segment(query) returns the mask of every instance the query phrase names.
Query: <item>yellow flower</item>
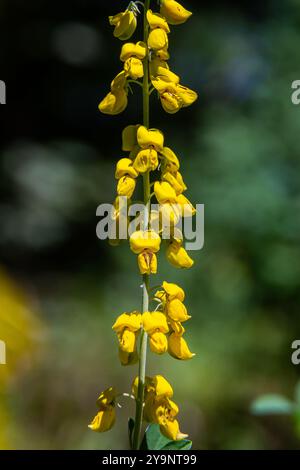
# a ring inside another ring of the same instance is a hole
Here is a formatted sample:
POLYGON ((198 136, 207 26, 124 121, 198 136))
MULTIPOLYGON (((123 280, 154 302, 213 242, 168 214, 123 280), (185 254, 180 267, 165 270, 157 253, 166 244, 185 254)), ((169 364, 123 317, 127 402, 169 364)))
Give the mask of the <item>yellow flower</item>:
POLYGON ((122 363, 123 363, 122 359, 127 358, 128 360, 128 355, 134 355, 136 352, 136 343, 137 335, 141 328, 141 321, 142 317, 139 312, 134 312, 128 313, 126 312, 118 317, 112 328, 117 334, 119 342, 119 350, 126 354, 120 357, 122 363))
POLYGON ((112 386, 110 388, 101 393, 97 401, 97 404, 100 410, 91 423, 88 427, 94 431, 99 432, 105 432, 111 429, 115 422, 116 415, 115 412, 115 400, 117 395, 116 391, 112 386))
MULTIPOLYGON (((173 391, 172 387, 169 383, 163 376, 159 375, 154 375, 156 376, 150 377, 146 376, 145 381, 145 399, 147 399, 150 395, 159 398, 164 396, 169 398, 173 398, 173 391)), ((138 389, 139 377, 137 376, 134 380, 132 386, 132 392, 136 399, 138 395, 138 389)))
POLYGON ((164 147, 161 153, 165 160, 165 164, 164 167, 165 171, 175 172, 179 170, 180 166, 180 163, 178 158, 175 154, 170 148, 166 147, 164 147))
POLYGON ((168 342, 168 351, 171 356, 177 359, 182 360, 187 360, 192 358, 195 354, 190 351, 186 342, 182 336, 176 333, 172 333, 169 337, 168 342))
POLYGON ((135 80, 144 76, 144 72, 142 60, 132 57, 128 59, 127 59, 124 65, 124 70, 127 76, 131 77, 134 81, 135 80))
POLYGON ((177 202, 179 205, 181 209, 181 215, 184 217, 191 217, 195 215, 196 214, 196 210, 190 201, 182 194, 179 194, 177 198, 177 202))
POLYGON ((166 237, 170 238, 170 228, 178 223, 181 213, 180 215, 180 210, 178 206, 178 204, 168 203, 162 203, 164 204, 160 204, 159 208, 161 227, 161 229, 166 237))
POLYGON ((176 299, 181 300, 179 301, 183 302, 185 298, 185 294, 183 289, 179 286, 177 284, 171 283, 164 281, 162 285, 163 288, 169 301, 176 299))
POLYGON ((177 322, 183 322, 188 320, 192 317, 187 314, 187 310, 183 303, 177 298, 167 302, 166 307, 166 312, 169 318, 174 321, 177 322))
POLYGON ((111 91, 114 92, 118 90, 124 89, 124 88, 126 84, 126 75, 124 71, 122 71, 112 80, 111 85, 111 91))
POLYGON ((160 11, 162 16, 164 16, 168 23, 172 25, 177 25, 181 24, 185 22, 189 19, 192 14, 192 13, 187 10, 180 4, 177 1, 173 0, 162 0, 161 2, 161 6, 160 11))
POLYGON ((137 131, 140 126, 141 125, 129 125, 123 130, 122 135, 122 150, 132 152, 130 151, 134 150, 137 145, 137 131))
POLYGON ((150 70, 153 75, 151 78, 152 82, 156 89, 159 89, 162 85, 161 81, 165 82, 169 82, 178 85, 180 80, 179 76, 177 75, 169 69, 166 63, 166 62, 155 60, 157 61, 153 61, 152 65, 150 68, 150 70))
POLYGON ((156 274, 157 272, 157 259, 156 254, 148 250, 144 250, 143 252, 138 255, 138 265, 140 272, 142 275, 147 274, 156 274))
POLYGON ((133 178, 135 178, 138 176, 138 172, 136 170, 133 166, 132 160, 128 158, 122 158, 117 162, 115 174, 115 178, 118 179, 122 178, 124 176, 129 176, 133 178))
POLYGON ((176 441, 181 440, 189 436, 180 432, 179 427, 179 422, 175 419, 179 411, 178 406, 171 400, 167 397, 162 397, 158 398, 152 397, 148 400, 146 400, 145 407, 145 417, 150 421, 160 425, 160 430, 164 436, 171 440, 176 441))
POLYGON ((132 36, 135 31, 137 24, 137 20, 135 15, 132 11, 126 10, 126 11, 110 17, 109 18, 110 25, 115 26, 113 35, 121 40, 128 40, 132 36))
POLYGON ((121 50, 120 59, 123 62, 132 57, 142 60, 146 57, 147 49, 146 45, 144 42, 140 41, 135 44, 133 43, 127 43, 123 45, 121 50))
POLYGON ((176 242, 178 241, 173 240, 170 244, 167 250, 167 258, 168 260, 174 267, 179 268, 190 268, 193 266, 194 262, 189 256, 184 248, 181 245, 183 244, 176 242))
POLYGON ((181 85, 177 85, 177 94, 181 100, 182 104, 182 107, 187 107, 191 105, 197 100, 198 96, 196 92, 186 87, 181 85))
POLYGON ((127 106, 128 102, 127 94, 125 90, 117 90, 113 92, 109 92, 99 105, 99 109, 102 113, 111 115, 115 115, 119 114, 123 112, 127 106))
POLYGON ((155 55, 154 57, 162 61, 166 61, 170 59, 170 55, 168 51, 167 47, 164 48, 160 50, 156 51, 155 50, 155 55))
POLYGON ((125 196, 129 198, 131 198, 136 186, 136 181, 134 178, 127 176, 123 176, 119 181, 117 187, 117 192, 119 196, 125 196))
POLYGON ((179 84, 158 77, 152 81, 153 86, 156 88, 159 93, 162 106, 167 113, 173 114, 180 110, 181 108, 189 106, 194 103, 198 97, 197 93, 190 89, 179 84))
POLYGON ((176 322, 172 320, 169 319, 169 323, 172 330, 175 334, 181 336, 185 333, 185 329, 181 323, 180 322, 176 322))
POLYGON ((157 28, 152 30, 149 34, 148 39, 148 46, 150 50, 157 51, 168 48, 168 36, 164 29, 160 28, 157 28))
POLYGON ((158 234, 151 230, 146 231, 137 231, 132 234, 130 238, 130 247, 132 251, 136 254, 141 254, 144 250, 148 250, 154 253, 159 251, 160 247, 161 240, 158 234))
POLYGON ((119 359, 121 363, 121 365, 126 366, 133 365, 137 363, 139 358, 137 351, 135 351, 132 353, 128 353, 124 351, 119 348, 119 359))
POLYGON ((154 185, 154 192, 157 199, 160 204, 169 203, 175 203, 177 202, 177 198, 175 190, 172 187, 168 182, 160 182, 156 181, 154 185))
MULTIPOLYGON (((176 195, 180 195, 181 193, 187 189, 187 188, 183 180, 181 173, 177 171, 177 172, 172 173, 168 171, 162 174, 162 180, 167 182, 172 186, 176 193, 176 195)), ((177 197, 177 202, 179 202, 178 199, 177 197)))
POLYGON ((144 126, 140 126, 138 129, 137 134, 137 138, 138 144, 142 149, 146 149, 152 147, 158 152, 162 151, 164 143, 164 136, 162 132, 157 129, 148 129, 144 126))
POLYGON ((153 13, 151 9, 150 8, 147 12, 147 20, 149 24, 151 30, 158 28, 159 28, 163 29, 166 33, 170 33, 170 29, 168 24, 164 17, 161 15, 157 13, 153 13))
POLYGON ((151 351, 158 354, 162 354, 166 352, 168 348, 168 343, 165 334, 169 332, 166 317, 163 313, 159 312, 145 312, 142 317, 143 325, 144 330, 149 334, 150 340, 150 345, 151 351))
POLYGON ((137 155, 134 161, 133 166, 139 173, 144 173, 148 171, 152 171, 156 169, 158 166, 158 158, 156 150, 152 148, 148 148, 150 149, 145 149, 140 151, 137 155))

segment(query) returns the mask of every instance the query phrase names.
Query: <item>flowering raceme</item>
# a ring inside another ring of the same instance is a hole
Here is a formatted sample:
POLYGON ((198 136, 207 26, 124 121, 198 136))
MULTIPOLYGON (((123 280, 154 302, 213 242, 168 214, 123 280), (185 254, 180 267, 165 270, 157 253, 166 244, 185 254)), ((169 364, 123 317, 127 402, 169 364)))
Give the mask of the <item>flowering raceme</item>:
MULTIPOLYGON (((142 283, 142 309, 119 314, 112 328, 117 336, 120 364, 127 366, 138 363, 139 374, 133 382, 132 393, 136 403, 136 415, 130 430, 130 445, 132 449, 140 449, 143 421, 157 426, 162 434, 171 441, 180 441, 188 437, 180 431, 178 419, 179 408, 173 400, 173 388, 161 374, 151 377, 146 376, 146 358, 148 341, 152 353, 159 355, 167 353, 177 360, 189 360, 194 356, 185 337, 185 326, 191 317, 185 304, 185 292, 179 285, 164 281, 154 288, 149 281, 158 271, 158 258, 163 239, 167 238, 166 257, 173 267, 187 269, 192 267, 194 263, 185 249, 183 235, 177 225, 180 220, 195 215, 196 209, 186 196, 187 186, 182 174, 181 160, 170 147, 166 147, 164 132, 150 126, 149 112, 151 92, 156 92, 164 111, 173 114, 193 104, 197 98, 197 93, 181 83, 181 79, 169 66, 169 51, 170 25, 179 25, 188 20, 192 14, 175 0, 160 0, 160 11, 152 11, 150 0, 131 2, 125 11, 109 17, 109 22, 114 28, 114 36, 124 42, 119 53, 123 69, 113 80, 109 92, 99 105, 99 110, 105 114, 116 115, 125 110, 128 102, 128 92, 132 92, 131 84, 135 84, 142 88, 143 98, 143 118, 139 124, 127 125, 122 132, 122 154, 116 164, 115 175, 117 186, 112 218, 119 224, 125 219, 125 226, 129 226, 134 220, 123 209, 138 200, 139 180, 142 184, 143 202, 146 210, 139 222, 130 233, 129 247, 137 257, 137 263, 142 283), (137 19, 143 7, 143 38, 131 39, 137 27, 137 19), (157 202, 159 209, 151 207, 152 202, 157 202)), ((110 430, 115 421, 115 408, 119 395, 113 387, 103 391, 97 401, 98 413, 89 426, 92 430, 101 432, 110 430)), ((120 243, 116 235, 110 240, 113 245, 120 243)))

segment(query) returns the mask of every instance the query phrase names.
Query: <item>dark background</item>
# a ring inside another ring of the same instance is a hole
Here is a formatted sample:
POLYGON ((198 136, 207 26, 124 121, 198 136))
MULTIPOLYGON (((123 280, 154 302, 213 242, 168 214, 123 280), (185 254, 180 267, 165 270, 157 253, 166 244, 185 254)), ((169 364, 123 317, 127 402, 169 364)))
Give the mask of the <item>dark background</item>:
MULTIPOLYGON (((122 69, 118 58, 122 42, 114 38, 106 17, 126 8, 127 2, 31 0, 0 0, 0 78, 7 84, 7 106, 0 106, 0 228, 0 339, 7 341, 8 365, 0 368, 0 448, 127 448, 126 421, 129 411, 127 402, 119 413, 119 423, 109 434, 95 435, 86 426, 96 411, 94 403, 99 391, 113 383, 126 392, 137 370, 119 366, 116 341, 110 326, 117 315, 140 305, 139 281, 135 258, 125 245, 115 249, 95 238, 96 208, 101 202, 111 202, 115 194, 114 165, 121 154, 121 132, 124 126, 141 120, 140 89, 136 89, 125 112, 117 117, 102 116, 96 107, 108 90, 111 79, 122 69)), ((252 400, 264 393, 282 393, 292 398, 300 369, 291 364, 291 342, 299 336, 300 249, 299 244, 299 146, 300 110, 291 103, 291 82, 300 78, 299 61, 300 13, 298 0, 233 3, 225 0, 213 2, 183 1, 194 14, 187 24, 173 28, 170 37, 171 67, 200 97, 195 105, 173 116, 164 113, 154 95, 151 104, 151 126, 163 129, 167 144, 179 154, 191 201, 205 204, 205 248, 192 254, 196 262, 191 271, 174 271, 161 254, 158 282, 164 279, 182 284, 187 292, 187 304, 192 317, 186 336, 197 356, 186 364, 165 357, 150 356, 149 373, 164 373, 175 387, 175 400, 180 403, 182 428, 193 438, 195 448, 290 448, 299 446, 291 419, 284 417, 255 418, 249 411, 252 400)))

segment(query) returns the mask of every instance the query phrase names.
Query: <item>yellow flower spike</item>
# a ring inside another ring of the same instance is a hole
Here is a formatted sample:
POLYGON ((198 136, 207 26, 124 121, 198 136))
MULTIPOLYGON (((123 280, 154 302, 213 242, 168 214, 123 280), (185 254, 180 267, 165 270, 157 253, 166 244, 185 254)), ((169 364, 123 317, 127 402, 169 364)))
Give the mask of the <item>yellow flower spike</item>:
POLYGON ((113 426, 115 422, 116 418, 115 407, 111 406, 106 409, 100 411, 95 417, 92 422, 88 426, 90 429, 96 432, 105 432, 110 430, 113 426))
POLYGON ((141 60, 133 57, 132 57, 128 59, 127 59, 124 65, 124 70, 126 74, 126 76, 128 76, 134 80, 141 78, 144 76, 143 64, 141 60))
POLYGON ((150 50, 157 51, 168 48, 168 38, 167 34, 164 29, 160 28, 156 28, 151 31, 148 38, 148 46, 150 50))
POLYGON ((188 88, 181 85, 177 85, 177 94, 179 97, 182 103, 183 108, 184 107, 187 107, 193 104, 198 98, 198 94, 194 91, 188 88))
POLYGON ((161 15, 165 18, 168 23, 172 25, 179 25, 185 22, 191 17, 192 13, 184 8, 181 4, 174 0, 161 0, 161 6, 160 11, 161 15))
POLYGON ((183 289, 179 286, 173 283, 169 283, 165 281, 164 281, 162 285, 163 288, 166 294, 169 301, 176 299, 181 300, 179 301, 183 302, 185 298, 185 293, 183 289))
POLYGON ((152 147, 158 152, 162 151, 164 144, 164 136, 162 132, 160 130, 156 129, 148 129, 144 126, 140 126, 138 129, 137 134, 137 138, 138 144, 142 149, 146 149, 152 147))
POLYGON ((142 320, 142 315, 138 312, 133 311, 129 313, 125 312, 118 317, 112 328, 116 333, 120 333, 126 328, 127 328, 134 332, 139 330, 141 328, 142 320))
POLYGON ((191 217, 195 215, 196 214, 196 210, 190 201, 182 194, 180 194, 177 199, 177 203, 180 205, 181 209, 181 213, 183 217, 191 217))
POLYGON ((130 125, 125 128, 124 129, 122 133, 122 150, 124 151, 128 151, 130 152, 134 150, 137 145, 137 129, 141 126, 139 125, 130 125))
POLYGON ((126 11, 110 17, 109 18, 110 25, 115 26, 113 35, 121 40, 128 40, 132 36, 135 31, 137 24, 137 20, 135 15, 132 11, 126 10, 126 11))
POLYGON ((187 269, 192 267, 194 263, 194 262, 190 257, 184 248, 178 243, 174 241, 172 242, 171 242, 167 250, 167 258, 168 260, 174 267, 179 268, 185 268, 187 269))
POLYGON ((182 336, 175 334, 177 333, 173 333, 169 336, 168 343, 168 351, 171 356, 177 359, 182 360, 188 360, 194 357, 196 355, 193 353, 191 353, 185 340, 182 336))
POLYGON ((156 151, 152 148, 148 149, 145 149, 140 151, 137 155, 133 164, 133 166, 138 172, 143 174, 144 173, 150 170, 151 171, 155 170, 158 166, 159 162, 158 161, 158 156, 156 151))
POLYGON ((160 182, 156 181, 154 185, 154 192, 157 199, 160 204, 169 203, 175 203, 177 202, 177 198, 175 190, 172 187, 168 182, 160 182))
POLYGON ((148 250, 154 253, 159 251, 160 247, 161 240, 159 235, 155 232, 151 230, 146 231, 137 231, 132 234, 130 238, 130 247, 132 251, 136 254, 141 254, 144 250, 148 250))
POLYGON ((165 159, 165 165, 166 171, 172 171, 170 172, 178 171, 180 167, 180 163, 178 158, 174 152, 169 148, 168 147, 164 147, 161 153, 162 155, 165 159))
POLYGON ((157 259, 156 254, 148 250, 145 250, 139 254, 138 257, 138 265, 141 275, 148 274, 148 275, 157 273, 157 259))
POLYGON ((115 178, 118 179, 122 178, 124 176, 129 176, 135 179, 138 175, 138 173, 134 167, 133 168, 133 163, 131 159, 126 158, 122 158, 117 162, 115 174, 115 178))
POLYGON ((119 196, 125 196, 129 198, 131 198, 135 189, 136 185, 136 181, 134 178, 127 176, 123 176, 119 181, 117 187, 117 192, 119 196))
POLYGON ((134 57, 139 59, 142 60, 145 58, 147 52, 147 48, 145 43, 141 41, 140 41, 135 44, 133 43, 127 43, 123 45, 121 50, 120 59, 123 63, 124 62, 131 57, 134 57))
POLYGON ((166 303, 166 312, 167 314, 170 319, 176 322, 184 322, 190 319, 192 317, 187 314, 187 310, 183 303, 178 299, 176 298, 166 303))
POLYGON ((163 29, 166 33, 170 33, 170 29, 168 24, 164 17, 158 13, 153 13, 151 9, 150 8, 147 12, 147 20, 151 30, 158 28, 159 28, 163 29))
POLYGON ((121 113, 126 109, 128 102, 127 94, 125 90, 117 90, 114 92, 109 92, 106 96, 100 103, 98 107, 100 111, 104 114, 112 115, 116 115, 121 113))

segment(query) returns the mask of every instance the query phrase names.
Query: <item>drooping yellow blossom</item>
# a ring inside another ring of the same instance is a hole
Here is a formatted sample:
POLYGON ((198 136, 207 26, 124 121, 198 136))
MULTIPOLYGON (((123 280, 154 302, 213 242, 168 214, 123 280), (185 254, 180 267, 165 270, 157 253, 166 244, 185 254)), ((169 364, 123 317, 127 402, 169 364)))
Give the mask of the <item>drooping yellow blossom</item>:
POLYGON ((183 289, 181 287, 174 283, 169 283, 165 281, 164 281, 162 285, 163 288, 166 294, 167 300, 170 301, 177 299, 183 302, 185 298, 185 293, 183 289))
MULTIPOLYGON (((167 171, 162 174, 162 180, 168 182, 172 187, 175 191, 177 196, 178 196, 187 189, 187 188, 183 180, 181 173, 179 171, 173 172, 167 171)), ((177 198, 176 202, 180 203, 179 202, 179 199, 177 198)))
POLYGON ((192 14, 192 13, 187 10, 180 4, 177 1, 173 0, 161 0, 161 6, 160 10, 161 14, 166 20, 169 24, 174 25, 179 25, 185 22, 189 19, 192 14))
POLYGON ((122 12, 110 17, 109 18, 110 25, 114 26, 114 36, 121 40, 128 40, 132 36, 135 31, 137 24, 137 20, 134 12, 127 9, 125 12, 122 12))
POLYGON ((174 114, 183 108, 191 105, 197 100, 198 96, 196 92, 188 88, 170 81, 160 78, 151 80, 153 85, 159 93, 161 103, 165 111, 170 114, 174 114))
POLYGON ((126 84, 126 75, 125 71, 122 71, 114 78, 111 84, 111 90, 106 96, 99 104, 99 110, 105 114, 116 115, 124 111, 127 106, 128 102, 126 84))
MULTIPOLYGON (((172 387, 166 379, 161 375, 156 375, 152 377, 146 376, 145 381, 145 393, 147 398, 151 394, 158 398, 164 396, 169 398, 173 398, 173 391, 172 387)), ((133 382, 132 387, 132 392, 135 397, 137 397, 137 394, 139 379, 140 378, 136 377, 133 382)))
POLYGON ((147 12, 147 19, 150 27, 150 31, 148 39, 148 46, 150 50, 157 51, 164 50, 168 48, 168 34, 170 31, 168 24, 164 18, 158 13, 153 13, 150 9, 147 12))
POLYGON ((168 342, 165 334, 169 332, 169 328, 167 322, 166 317, 163 313, 159 312, 145 312, 142 317, 143 325, 144 330, 148 333, 150 340, 150 347, 152 352, 159 354, 165 353, 168 349, 168 342))
POLYGON ((141 42, 135 43, 137 44, 129 43, 124 44, 121 51, 120 60, 124 62, 124 68, 125 74, 135 80, 143 77, 144 73, 142 60, 143 60, 146 54, 146 47, 145 43, 141 42))
POLYGON ((182 242, 179 242, 175 240, 173 240, 169 245, 167 249, 167 258, 168 260, 174 267, 179 268, 190 268, 193 266, 194 262, 190 257, 182 245, 182 242))
POLYGON ((131 198, 135 189, 136 185, 136 180, 133 178, 129 176, 125 176, 121 177, 118 183, 117 190, 118 195, 121 196, 125 196, 129 198, 131 198))
POLYGON ((177 359, 182 360, 187 360, 192 358, 195 354, 190 351, 186 342, 182 335, 174 332, 169 336, 168 343, 168 351, 171 356, 177 359))
POLYGON ((122 365, 127 365, 135 363, 137 359, 136 343, 138 334, 141 328, 141 314, 138 312, 134 312, 128 313, 126 312, 118 317, 112 328, 117 334, 119 342, 119 357, 122 365))
POLYGON ((169 148, 168 147, 164 147, 161 153, 165 160, 164 167, 164 171, 169 172, 167 171, 173 172, 177 172, 180 168, 180 163, 178 158, 174 152, 169 148))
POLYGON ((125 127, 122 133, 122 150, 125 151, 131 152, 137 145, 137 131, 140 126, 141 125, 130 125, 126 127, 125 127))
POLYGON ((184 304, 177 298, 174 299, 169 301, 168 300, 166 307, 166 312, 168 316, 172 320, 176 322, 184 322, 190 319, 192 317, 187 314, 187 310, 184 304))
POLYGON ((156 181, 154 185, 154 192, 157 199, 160 204, 169 203, 175 203, 177 202, 177 198, 175 190, 172 187, 168 182, 160 182, 156 181))
POLYGON ((135 178, 138 176, 138 172, 136 170, 133 166, 133 163, 131 159, 127 158, 122 158, 117 162, 115 174, 115 178, 118 179, 122 178, 124 176, 129 176, 133 178, 135 178))
POLYGON ((158 152, 162 151, 164 144, 164 136, 162 132, 160 130, 156 129, 148 129, 144 126, 140 126, 137 131, 137 140, 138 144, 142 149, 146 149, 152 147, 158 152))
POLYGON ((97 404, 99 411, 91 423, 88 427, 92 430, 98 432, 105 432, 111 429, 115 422, 116 417, 115 408, 115 402, 117 395, 117 393, 114 387, 110 387, 110 388, 101 393, 97 400, 97 404))
POLYGON ((177 198, 177 203, 180 207, 181 209, 181 213, 182 217, 191 217, 195 215, 196 214, 196 210, 190 201, 182 194, 179 194, 177 198))
POLYGON ((146 231, 137 231, 132 234, 130 238, 130 246, 132 251, 136 254, 138 254, 138 263, 139 269, 141 274, 155 274, 157 271, 157 258, 155 253, 159 251, 161 241, 160 237, 157 233, 152 230, 146 231))

